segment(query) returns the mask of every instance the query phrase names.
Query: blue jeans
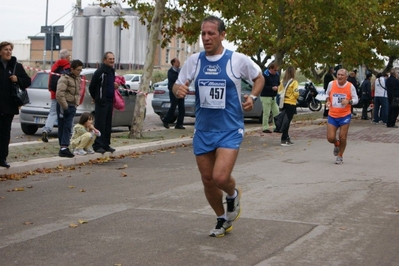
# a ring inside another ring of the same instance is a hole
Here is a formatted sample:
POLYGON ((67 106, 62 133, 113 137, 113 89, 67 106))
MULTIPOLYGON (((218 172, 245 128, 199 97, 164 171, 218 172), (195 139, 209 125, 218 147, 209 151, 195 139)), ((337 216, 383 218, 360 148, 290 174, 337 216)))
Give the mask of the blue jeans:
POLYGON ((388 117, 389 106, 388 99, 387 97, 374 97, 374 115, 373 122, 379 123, 377 122, 382 121, 383 123, 387 123, 388 117))
POLYGON ((56 108, 57 104, 57 100, 55 99, 51 99, 51 103, 49 113, 47 117, 46 123, 44 127, 42 128, 42 132, 45 132, 50 133, 52 130, 56 121, 57 121, 57 110, 56 108))
POLYGON ((72 132, 73 120, 76 113, 76 107, 74 106, 68 106, 67 111, 65 110, 61 110, 60 106, 57 102, 57 107, 58 129, 58 138, 60 147, 68 147, 70 143, 71 133, 72 132))

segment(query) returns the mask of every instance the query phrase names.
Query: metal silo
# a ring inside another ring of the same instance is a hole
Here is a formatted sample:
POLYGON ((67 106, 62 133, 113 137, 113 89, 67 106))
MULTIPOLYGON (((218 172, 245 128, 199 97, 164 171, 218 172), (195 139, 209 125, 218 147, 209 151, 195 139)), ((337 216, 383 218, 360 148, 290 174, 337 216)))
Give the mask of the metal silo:
POLYGON ((138 17, 136 16, 125 16, 125 20, 129 23, 130 26, 129 29, 123 28, 121 32, 121 63, 124 64, 128 64, 130 69, 130 66, 134 68, 136 63, 135 64, 136 45, 137 47, 136 40, 137 40, 136 35, 137 34, 136 29, 136 24, 140 22, 138 22, 138 17))
POLYGON ((73 51, 72 58, 81 60, 84 64, 87 63, 87 43, 88 37, 87 39, 88 33, 88 17, 76 16, 73 21, 73 38, 72 49, 73 51))
POLYGON ((102 58, 104 51, 104 24, 105 18, 102 16, 90 16, 89 18, 88 41, 87 60, 91 67, 95 67, 102 62, 102 58))
POLYGON ((119 45, 121 40, 120 36, 121 34, 120 30, 120 26, 115 26, 113 22, 119 18, 116 16, 108 16, 106 17, 105 18, 105 31, 106 37, 104 41, 104 51, 102 52, 110 51, 114 53, 115 57, 115 64, 119 63, 119 54, 120 47, 119 45))
POLYGON ((94 6, 88 6, 84 8, 83 13, 84 16, 100 16, 102 10, 100 6, 96 6, 92 5, 94 6))
POLYGON ((136 33, 137 31, 136 38, 137 38, 136 43, 137 43, 136 50, 136 64, 143 65, 144 65, 146 57, 147 50, 148 36, 147 29, 145 25, 142 25, 139 21, 136 25, 137 28, 136 33))

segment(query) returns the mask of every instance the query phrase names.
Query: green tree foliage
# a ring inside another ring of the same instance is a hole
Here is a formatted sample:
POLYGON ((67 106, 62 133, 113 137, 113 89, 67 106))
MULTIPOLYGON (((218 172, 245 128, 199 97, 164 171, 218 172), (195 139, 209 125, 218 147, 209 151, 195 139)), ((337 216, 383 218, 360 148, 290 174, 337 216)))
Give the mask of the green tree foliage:
MULTIPOLYGON (((392 50, 388 40, 399 40, 399 6, 396 1, 388 0, 342 0, 338 1, 322 0, 218 0, 176 0, 167 2, 164 16, 162 20, 161 37, 160 42, 164 48, 169 42, 171 38, 177 35, 190 43, 195 43, 198 39, 201 20, 206 16, 215 12, 225 19, 228 28, 226 39, 238 47, 237 50, 251 57, 263 70, 267 61, 273 56, 279 65, 283 67, 291 64, 302 70, 306 76, 311 77, 332 65, 340 64, 349 69, 363 63, 371 69, 384 67, 381 56, 391 57, 392 50), (180 25, 177 20, 183 18, 184 23, 180 25)), ((142 14, 142 22, 150 21, 153 13, 153 2, 134 0, 124 1, 142 14)))
MULTIPOLYGON (((238 47, 237 50, 251 57, 254 62, 264 69, 268 60, 273 57, 282 69, 291 64, 300 69, 305 76, 319 82, 329 66, 340 64, 345 68, 350 69, 359 65, 365 65, 369 70, 384 68, 383 56, 389 58, 389 62, 385 69, 389 70, 392 66, 393 61, 399 57, 397 42, 399 38, 399 6, 395 0, 342 0, 338 1, 324 0, 213 0, 162 0, 166 1, 164 13, 161 19, 160 37, 158 41, 162 47, 166 46, 175 35, 191 44, 198 40, 200 33, 200 24, 203 18, 210 14, 218 14, 225 20, 228 28, 226 39, 238 47), (179 23, 181 18, 184 23, 179 23)), ((154 14, 154 3, 158 5, 160 0, 155 0, 151 2, 136 0, 122 0, 140 13, 141 17, 141 22, 149 26, 154 14)), ((108 5, 115 1, 99 0, 104 5, 108 5)), ((116 22, 126 25, 122 18, 116 22)))

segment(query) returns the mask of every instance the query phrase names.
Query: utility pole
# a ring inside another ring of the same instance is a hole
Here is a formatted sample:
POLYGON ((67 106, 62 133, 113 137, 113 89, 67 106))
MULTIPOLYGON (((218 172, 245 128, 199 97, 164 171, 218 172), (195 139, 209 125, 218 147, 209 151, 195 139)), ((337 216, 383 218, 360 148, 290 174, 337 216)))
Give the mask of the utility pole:
MULTIPOLYGON (((42 68, 43 70, 45 69, 46 61, 46 46, 47 40, 46 38, 47 34, 45 34, 44 39, 44 43, 43 60, 43 64, 42 68)), ((46 10, 45 23, 45 27, 47 27, 48 21, 48 0, 46 0, 46 10)))

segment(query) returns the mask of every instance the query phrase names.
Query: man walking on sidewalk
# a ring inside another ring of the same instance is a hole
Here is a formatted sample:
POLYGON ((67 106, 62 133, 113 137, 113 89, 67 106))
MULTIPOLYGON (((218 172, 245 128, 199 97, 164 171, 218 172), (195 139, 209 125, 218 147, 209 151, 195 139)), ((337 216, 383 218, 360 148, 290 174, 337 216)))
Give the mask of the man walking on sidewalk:
POLYGON ((184 117, 185 113, 184 98, 178 99, 173 93, 173 86, 176 81, 177 80, 180 69, 180 62, 178 58, 175 58, 171 60, 172 67, 168 70, 168 86, 170 101, 170 107, 167 114, 162 120, 165 128, 169 128, 169 124, 168 126, 169 121, 174 115, 176 108, 177 105, 178 107, 178 116, 177 121, 175 127, 175 129, 186 129, 183 125, 184 117))

